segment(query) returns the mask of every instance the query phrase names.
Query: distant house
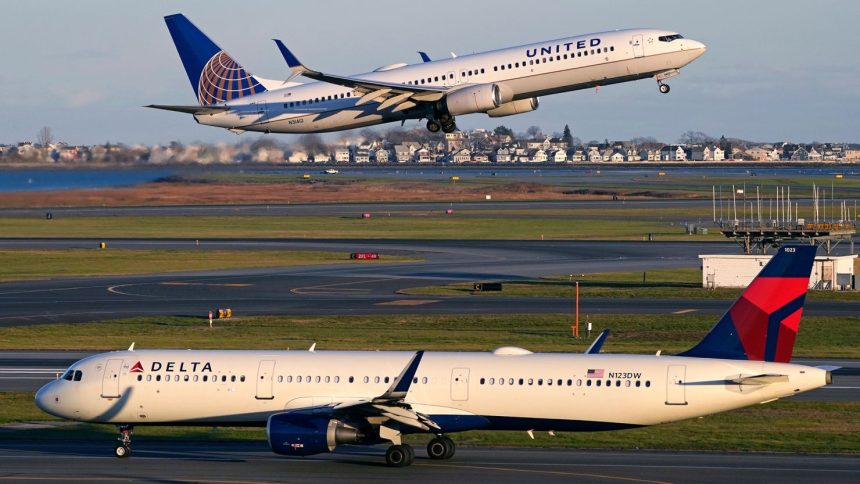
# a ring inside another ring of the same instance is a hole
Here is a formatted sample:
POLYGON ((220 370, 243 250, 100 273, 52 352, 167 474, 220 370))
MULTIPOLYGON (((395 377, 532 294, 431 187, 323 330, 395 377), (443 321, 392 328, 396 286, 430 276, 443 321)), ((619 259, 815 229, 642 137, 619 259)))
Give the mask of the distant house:
POLYGON ((472 160, 473 162, 482 163, 489 163, 490 161, 490 154, 486 153, 487 152, 482 152, 480 153, 473 153, 472 156, 472 160))
POLYGON ((809 148, 808 155, 808 160, 813 161, 822 161, 823 157, 819 151, 813 146, 809 148))
POLYGON ((435 161, 435 160, 430 151, 426 148, 420 148, 416 153, 416 158, 419 163, 427 163, 435 161))
POLYGON ((349 163, 351 160, 351 151, 347 148, 339 148, 335 150, 334 156, 337 163, 349 163))
POLYGON ((370 153, 371 153, 369 149, 364 149, 360 148, 355 151, 354 160, 355 163, 370 163, 370 153))
POLYGON ((691 146, 684 149, 686 160, 691 161, 705 161, 705 151, 703 147, 699 146, 691 146))
POLYGON ((759 147, 754 147, 746 150, 745 154, 747 158, 753 161, 767 161, 768 159, 769 151, 763 148, 759 147))
POLYGON ((512 150, 507 147, 502 147, 495 151, 495 161, 498 163, 509 163, 513 161, 513 157, 512 150))
POLYGON ((384 148, 376 151, 374 155, 376 163, 388 163, 391 158, 391 154, 389 150, 384 148))
POLYGON ((399 144, 394 147, 396 161, 400 163, 404 163, 412 161, 415 151, 413 146, 405 144, 399 144))
POLYGON ((451 154, 450 159, 452 163, 467 163, 471 161, 471 151, 467 148, 462 148, 451 154))
POLYGON ((313 155, 313 161, 316 163, 326 163, 331 162, 332 158, 331 154, 323 153, 317 153, 313 155))
POLYGON ((578 148, 570 149, 568 150, 569 156, 570 161, 575 162, 581 162, 587 160, 584 150, 580 147, 578 148))
POLYGON ((621 162, 625 161, 625 154, 623 151, 619 150, 614 150, 614 151, 610 156, 610 157, 609 161, 619 163, 617 162, 621 162))
POLYGON ((588 161, 593 162, 603 162, 603 156, 600 152, 598 147, 594 146, 591 146, 587 155, 588 161))
POLYGON ((558 149, 556 150, 551 150, 548 154, 548 159, 550 159, 554 162, 559 163, 564 163, 568 161, 568 158, 566 149, 558 149))
POLYGON ((660 153, 660 161, 686 161, 687 157, 686 153, 683 146, 675 145, 668 145, 661 148, 660 153))
POLYGON ((539 149, 529 151, 528 160, 531 162, 539 163, 542 162, 546 162, 548 159, 547 152, 543 148, 539 149))
POLYGON ((809 159, 809 152, 802 146, 798 146, 793 151, 790 158, 791 161, 803 161, 809 159))

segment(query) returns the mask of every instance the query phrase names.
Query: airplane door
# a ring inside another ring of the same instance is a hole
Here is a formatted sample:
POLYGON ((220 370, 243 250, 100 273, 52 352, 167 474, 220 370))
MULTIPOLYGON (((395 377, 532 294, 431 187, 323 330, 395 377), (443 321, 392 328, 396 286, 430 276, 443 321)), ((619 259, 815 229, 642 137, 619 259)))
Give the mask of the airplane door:
POLYGON ((455 72, 451 71, 453 72, 449 72, 446 78, 446 80, 445 85, 449 86, 453 86, 456 85, 457 81, 456 80, 456 76, 455 72))
POLYGON ((456 401, 464 401, 468 400, 469 368, 455 368, 452 370, 451 383, 451 400, 456 401))
POLYGON ((120 398, 120 373, 123 361, 122 359, 110 359, 105 366, 103 378, 101 397, 106 398, 120 398))
POLYGON ((643 57, 644 55, 643 39, 643 35, 639 34, 640 35, 634 35, 632 39, 633 52, 635 58, 643 57))
POLYGON ((265 102, 258 102, 256 103, 255 103, 257 114, 261 116, 261 117, 265 117, 267 114, 267 103, 265 102))
POLYGON ((274 360, 264 360, 260 362, 258 370, 257 381, 256 399, 261 400, 270 400, 274 398, 273 393, 273 377, 275 362, 274 360))
POLYGON ((667 382, 666 405, 686 405, 685 384, 686 376, 685 378, 686 369, 686 365, 670 365, 667 370, 667 382))

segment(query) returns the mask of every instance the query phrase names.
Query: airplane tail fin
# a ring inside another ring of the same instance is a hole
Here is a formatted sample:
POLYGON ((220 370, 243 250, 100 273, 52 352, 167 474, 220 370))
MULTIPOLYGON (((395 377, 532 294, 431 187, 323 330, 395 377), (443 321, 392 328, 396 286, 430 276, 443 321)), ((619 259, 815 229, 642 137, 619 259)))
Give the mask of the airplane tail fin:
POLYGON ((260 81, 248 72, 227 53, 220 48, 182 14, 173 14, 164 18, 189 79, 201 106, 215 105, 266 91, 260 81))
POLYGON ((778 251, 721 319, 699 343, 680 356, 778 362, 790 362, 809 283, 810 276, 817 248, 813 246, 783 246, 778 251))

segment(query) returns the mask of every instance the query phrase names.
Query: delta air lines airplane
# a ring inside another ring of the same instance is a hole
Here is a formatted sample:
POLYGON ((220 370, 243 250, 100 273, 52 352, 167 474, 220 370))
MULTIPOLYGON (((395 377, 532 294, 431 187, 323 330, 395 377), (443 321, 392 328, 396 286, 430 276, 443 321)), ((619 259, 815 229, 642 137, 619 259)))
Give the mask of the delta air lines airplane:
POLYGON ((800 320, 816 248, 812 246, 783 246, 704 339, 689 350, 676 356, 599 354, 602 337, 584 354, 538 354, 516 347, 502 347, 490 353, 463 352, 349 351, 218 351, 133 350, 97 354, 72 364, 63 376, 40 389, 34 398, 39 408, 55 416, 78 421, 118 425, 120 434, 115 456, 129 457, 133 425, 265 426, 270 447, 276 454, 304 456, 334 451, 341 444, 371 445, 389 443, 385 461, 392 466, 407 466, 414 460, 414 450, 400 440, 404 434, 422 433, 433 434, 426 451, 433 460, 453 457, 455 444, 446 434, 470 430, 576 431, 619 430, 677 421, 776 400, 831 384, 831 368, 789 364, 800 320))
POLYGON ((541 96, 648 78, 654 78, 663 94, 671 89, 664 82, 705 52, 706 46, 672 31, 653 29, 620 30, 583 35, 434 61, 421 52, 424 62, 411 65, 400 63, 383 66, 371 72, 349 76, 328 74, 306 67, 279 39, 275 42, 293 74, 287 81, 268 80, 251 74, 181 14, 164 17, 197 99, 194 105, 151 105, 147 107, 192 114, 199 124, 225 128, 237 133, 248 131, 271 133, 316 133, 337 131, 413 119, 427 119, 427 129, 432 132, 457 130, 455 116, 484 112, 491 117, 508 116, 537 110, 541 96), (306 83, 292 82, 298 75, 318 82, 306 83))

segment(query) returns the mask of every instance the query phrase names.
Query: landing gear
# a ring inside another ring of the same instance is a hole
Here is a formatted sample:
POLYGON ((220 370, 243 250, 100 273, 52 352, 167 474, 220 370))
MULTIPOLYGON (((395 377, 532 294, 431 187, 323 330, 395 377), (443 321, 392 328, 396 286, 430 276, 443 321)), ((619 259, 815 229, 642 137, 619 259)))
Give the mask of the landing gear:
POLYGON ((659 91, 664 94, 666 94, 670 92, 670 86, 661 82, 658 81, 659 91))
POLYGON ((115 456, 119 458, 128 458, 131 454, 131 443, 132 441, 131 436, 133 433, 133 427, 129 425, 120 425, 118 428, 120 432, 120 437, 117 438, 118 442, 115 447, 115 456))
POLYGON ((441 114, 436 118, 428 120, 426 127, 431 133, 437 133, 441 130, 445 133, 452 133, 458 130, 455 119, 454 117, 448 114, 441 114))
POLYGON ((415 454, 413 448, 407 444, 400 445, 391 445, 386 452, 386 464, 391 467, 405 467, 410 465, 414 462, 415 454))
POLYGON ((432 119, 427 122, 426 127, 431 133, 438 133, 442 128, 441 124, 437 121, 432 119))
POLYGON ((427 448, 428 456, 432 459, 437 460, 450 459, 455 454, 456 447, 452 439, 443 435, 441 435, 434 438, 428 443, 427 448))

